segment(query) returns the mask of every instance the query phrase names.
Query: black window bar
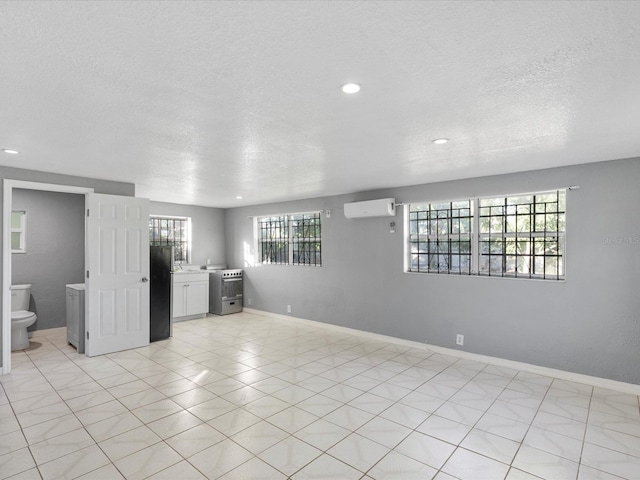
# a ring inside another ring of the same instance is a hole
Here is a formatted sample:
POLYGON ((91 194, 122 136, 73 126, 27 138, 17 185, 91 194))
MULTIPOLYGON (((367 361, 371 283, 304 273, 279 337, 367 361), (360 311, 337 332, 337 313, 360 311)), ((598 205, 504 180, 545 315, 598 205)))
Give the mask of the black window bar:
POLYGON ((313 213, 282 215, 257 218, 259 255, 261 263, 273 264, 321 266, 321 216, 320 212, 313 213))
POLYGON ((174 263, 189 263, 190 252, 189 249, 189 235, 188 226, 189 218, 167 217, 155 217, 151 216, 149 220, 149 225, 150 245, 159 246, 174 246, 174 263))
POLYGON ((410 260, 409 271, 416 272, 456 274, 472 274, 472 264, 471 238, 473 219, 472 200, 460 201, 421 205, 411 204, 409 215, 410 237, 410 260))
POLYGON ((554 279, 559 280, 564 278, 564 255, 566 200, 566 193, 563 189, 558 191, 479 200, 479 274, 491 276, 505 276, 531 278, 554 279))

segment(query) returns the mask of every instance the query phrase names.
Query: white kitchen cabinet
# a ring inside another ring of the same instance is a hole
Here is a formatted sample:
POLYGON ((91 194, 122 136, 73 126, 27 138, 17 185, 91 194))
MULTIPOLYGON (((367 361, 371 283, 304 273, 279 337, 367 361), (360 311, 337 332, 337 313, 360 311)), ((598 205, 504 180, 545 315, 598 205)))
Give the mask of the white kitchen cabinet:
POLYGON ((66 308, 67 342, 76 347, 78 353, 84 353, 85 341, 84 337, 85 333, 85 284, 68 284, 66 287, 66 308))
POLYGON ((173 275, 172 304, 172 315, 174 319, 180 319, 201 316, 206 316, 209 309, 209 273, 180 273, 173 275))

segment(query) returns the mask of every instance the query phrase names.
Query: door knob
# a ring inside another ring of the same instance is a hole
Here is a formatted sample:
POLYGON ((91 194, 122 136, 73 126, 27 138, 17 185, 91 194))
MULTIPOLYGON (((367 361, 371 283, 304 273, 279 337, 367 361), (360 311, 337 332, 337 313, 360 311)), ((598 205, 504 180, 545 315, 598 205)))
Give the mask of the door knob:
POLYGON ((148 282, 150 280, 146 277, 143 277, 141 281, 144 283, 148 282))

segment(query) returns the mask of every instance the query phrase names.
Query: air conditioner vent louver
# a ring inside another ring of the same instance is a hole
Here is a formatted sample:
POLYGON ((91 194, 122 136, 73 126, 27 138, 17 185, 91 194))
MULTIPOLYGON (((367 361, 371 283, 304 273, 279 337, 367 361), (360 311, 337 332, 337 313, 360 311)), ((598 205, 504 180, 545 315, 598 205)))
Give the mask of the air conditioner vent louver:
POLYGON ((396 216, 396 209, 395 198, 386 198, 384 199, 380 199, 367 201, 348 203, 344 204, 344 214, 346 218, 350 219, 374 217, 379 217, 396 216))

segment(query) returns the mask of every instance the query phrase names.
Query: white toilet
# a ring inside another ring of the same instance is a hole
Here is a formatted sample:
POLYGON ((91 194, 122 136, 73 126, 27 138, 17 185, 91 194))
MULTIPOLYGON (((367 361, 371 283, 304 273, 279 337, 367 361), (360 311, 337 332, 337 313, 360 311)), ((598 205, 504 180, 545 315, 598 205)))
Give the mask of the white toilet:
POLYGON ((28 311, 31 294, 31 284, 25 284, 23 285, 11 285, 11 351, 22 350, 29 348, 29 341, 27 329, 30 326, 38 319, 35 313, 28 311))

